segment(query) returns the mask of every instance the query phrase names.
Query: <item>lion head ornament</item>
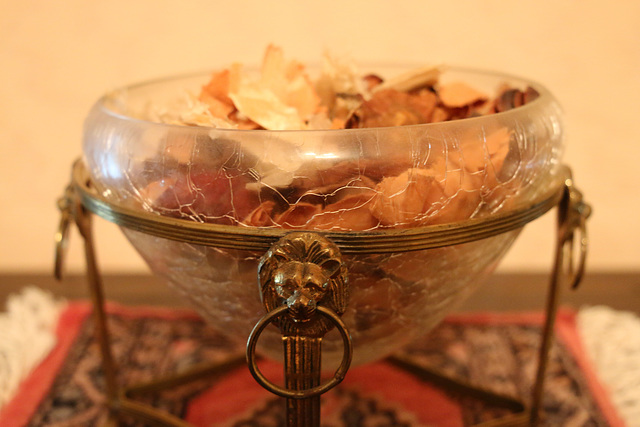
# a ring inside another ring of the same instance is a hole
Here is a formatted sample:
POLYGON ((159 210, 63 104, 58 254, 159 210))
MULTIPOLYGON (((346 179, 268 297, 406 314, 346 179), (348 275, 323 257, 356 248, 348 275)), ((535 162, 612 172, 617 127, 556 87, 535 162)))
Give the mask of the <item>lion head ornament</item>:
MULTIPOLYGON (((288 307, 289 316, 285 316, 279 323, 281 329, 287 329, 295 324, 299 327, 314 317, 317 305, 322 305, 340 315, 345 311, 349 295, 347 283, 347 268, 342 264, 340 252, 337 246, 319 234, 303 232, 295 232, 286 235, 273 245, 261 259, 258 269, 258 276, 262 301, 267 310, 271 311, 283 305, 288 307)), ((326 318, 319 318, 319 327, 325 332, 331 328, 331 324, 326 318)))

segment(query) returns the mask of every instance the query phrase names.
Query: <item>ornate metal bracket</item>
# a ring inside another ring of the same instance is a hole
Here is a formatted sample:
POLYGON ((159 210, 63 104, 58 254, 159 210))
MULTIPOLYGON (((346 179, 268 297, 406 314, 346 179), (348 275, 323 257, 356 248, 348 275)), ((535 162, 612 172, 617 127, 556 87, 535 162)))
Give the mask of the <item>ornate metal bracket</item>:
POLYGON ((530 424, 535 425, 539 422, 546 371, 560 297, 560 293, 563 287, 574 289, 578 287, 584 274, 588 247, 588 238, 586 226, 586 222, 592 211, 591 206, 584 202, 582 194, 574 185, 572 176, 568 176, 565 180, 562 199, 558 205, 555 254, 555 258, 550 281, 545 310, 546 314, 541 343, 539 350, 538 367, 532 398, 530 424), (577 264, 574 259, 574 249, 576 237, 578 235, 579 252, 577 264))
MULTIPOLYGON (((60 227, 55 237, 56 249, 55 276, 61 278, 69 227, 75 222, 84 240, 88 279, 96 322, 96 333, 102 356, 108 407, 115 416, 126 414, 159 426, 189 426, 184 421, 129 399, 129 394, 159 390, 223 371, 237 365, 235 359, 216 366, 199 368, 184 375, 126 389, 120 388, 116 380, 117 368, 112 355, 104 305, 103 285, 97 266, 91 223, 93 213, 119 225, 166 238, 198 244, 240 249, 268 250, 259 266, 260 294, 268 312, 256 325, 248 340, 247 355, 251 372, 260 384, 274 393, 287 398, 289 426, 319 426, 319 396, 342 381, 350 365, 352 350, 349 334, 339 316, 344 312, 348 299, 347 272, 341 261, 341 253, 380 253, 410 251, 459 244, 484 238, 521 227, 557 205, 558 211, 556 254, 550 282, 543 333, 531 409, 508 419, 498 420, 486 425, 534 425, 538 423, 544 387, 544 380, 561 287, 565 285, 575 289, 583 276, 588 244, 586 225, 591 209, 574 186, 568 168, 563 182, 534 204, 504 215, 482 220, 469 220, 458 224, 426 227, 381 233, 287 233, 283 230, 245 230, 237 227, 197 224, 124 209, 108 202, 92 190, 88 177, 80 162, 75 162, 72 182, 58 203, 61 213, 60 227), (261 374, 256 365, 256 349, 258 338, 266 326, 273 323, 282 331, 285 350, 285 388, 274 385, 261 374), (330 381, 320 385, 320 349, 322 337, 335 326, 340 333, 345 347, 343 361, 330 381)), ((520 408, 519 404, 500 397, 509 406, 520 408)))
POLYGON ((352 346, 346 327, 339 317, 346 309, 349 293, 346 267, 342 264, 339 248, 327 239, 315 233, 292 233, 286 235, 273 245, 262 258, 258 270, 259 283, 262 301, 268 312, 256 325, 249 338, 247 346, 247 359, 250 370, 257 382, 270 391, 287 399, 287 426, 312 427, 320 425, 320 395, 341 382, 351 362, 352 346), (256 364, 255 353, 257 338, 268 323, 274 323, 282 333, 285 358, 285 388, 278 387, 262 376, 256 364), (322 337, 335 326, 343 338, 345 350, 343 360, 332 380, 320 386, 322 337))

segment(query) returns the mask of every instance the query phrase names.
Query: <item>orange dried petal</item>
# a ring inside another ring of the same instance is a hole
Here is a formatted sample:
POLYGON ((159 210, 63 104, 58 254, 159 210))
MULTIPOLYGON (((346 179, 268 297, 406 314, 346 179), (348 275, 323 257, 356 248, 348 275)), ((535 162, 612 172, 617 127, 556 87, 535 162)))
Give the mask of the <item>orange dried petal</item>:
POLYGON ((204 92, 199 95, 199 100, 206 104, 210 113, 214 117, 225 119, 229 117, 229 116, 235 109, 232 103, 228 104, 222 101, 217 98, 210 96, 208 93, 204 92))
POLYGON ((291 206, 291 207, 277 217, 276 222, 280 225, 286 228, 299 227, 306 226, 314 216, 321 212, 321 209, 319 205, 315 204, 301 202, 291 206))
POLYGON ((202 87, 201 96, 205 96, 217 99, 221 102, 229 105, 233 105, 232 100, 228 97, 230 82, 230 71, 226 69, 221 71, 213 73, 210 80, 206 85, 202 87))
POLYGON ((293 107, 297 110, 301 119, 305 119, 317 112, 320 106, 320 98, 316 91, 307 74, 304 65, 296 61, 286 61, 282 49, 273 45, 269 45, 265 53, 261 73, 261 86, 267 88, 273 92, 285 105, 293 107))
POLYGON ((233 102, 229 97, 229 93, 230 75, 229 70, 223 70, 212 74, 211 78, 207 85, 203 86, 198 99, 207 105, 212 116, 217 118, 226 119, 235 109, 233 102))
POLYGON ((437 100, 435 94, 428 90, 423 90, 417 93, 410 93, 400 92, 393 89, 387 89, 375 92, 370 100, 364 102, 355 114, 359 117, 359 127, 380 127, 410 125, 414 124, 427 123, 431 121, 431 117, 436 106, 437 100))
POLYGON ((446 162, 443 157, 429 167, 443 189, 443 197, 431 205, 428 212, 428 216, 423 224, 448 223, 459 221, 471 218, 482 203, 484 182, 481 175, 469 171, 461 166, 461 160, 449 158, 446 162))
POLYGON ((308 225, 312 228, 322 230, 349 230, 354 231, 369 230, 377 227, 380 223, 371 213, 369 206, 372 200, 372 194, 361 193, 349 196, 335 203, 329 205, 320 213, 312 218, 308 225))
POLYGON ((445 109, 440 107, 436 107, 434 110, 431 121, 435 123, 445 121, 449 119, 450 115, 450 113, 445 109))
POLYGON ((248 226, 262 227, 271 226, 275 225, 272 215, 275 205, 274 201, 265 201, 260 205, 246 217, 243 223, 248 226))
POLYGON ((441 199, 444 195, 442 187, 430 171, 412 168, 397 176, 384 178, 376 188, 378 193, 371 206, 371 213, 379 220, 382 225, 391 226, 408 226, 417 224, 423 219, 431 204, 441 199))
POLYGON ((363 77, 363 81, 368 91, 371 91, 376 87, 382 84, 383 83, 383 79, 379 76, 375 74, 369 74, 363 77))
POLYGON ((479 91, 465 83, 461 82, 453 82, 445 85, 441 85, 438 90, 438 94, 442 103, 447 107, 456 108, 467 106, 475 103, 479 101, 483 101, 487 99, 487 97, 484 93, 479 91))
POLYGON ((437 83, 443 67, 437 66, 427 66, 415 69, 414 69, 385 81, 376 87, 374 91, 392 89, 404 92, 409 92, 428 87, 432 87, 437 83))

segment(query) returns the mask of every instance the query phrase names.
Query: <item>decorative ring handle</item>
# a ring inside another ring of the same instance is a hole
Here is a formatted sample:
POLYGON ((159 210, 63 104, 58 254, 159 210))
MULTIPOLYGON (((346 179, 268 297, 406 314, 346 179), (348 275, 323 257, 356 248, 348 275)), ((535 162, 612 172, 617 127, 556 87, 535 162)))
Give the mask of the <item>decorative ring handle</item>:
POLYGON ((351 338, 344 323, 336 313, 325 307, 319 305, 316 309, 319 313, 328 318, 336 327, 340 333, 344 344, 344 353, 342 361, 331 380, 324 384, 311 388, 303 390, 292 390, 286 389, 275 384, 268 380, 259 370, 256 363, 256 347, 258 339, 260 335, 269 323, 286 313, 288 308, 285 304, 269 312, 259 320, 253 329, 248 339, 246 353, 249 370, 257 382, 263 387, 274 394, 287 398, 300 399, 312 397, 323 394, 337 385, 344 379, 351 362, 353 350, 351 338))
POLYGON ((581 281, 584 274, 589 242, 587 231, 586 223, 592 212, 591 206, 584 201, 582 193, 574 186, 572 178, 565 181, 566 191, 565 199, 561 201, 562 217, 562 222, 561 226, 563 233, 561 244, 566 256, 566 275, 571 288, 575 289, 581 281), (578 246, 578 253, 579 257, 576 263, 574 259, 574 246, 577 240, 578 246))
POLYGON ((57 280, 61 280, 63 275, 63 270, 69 238, 69 229, 71 224, 75 218, 73 212, 73 205, 75 202, 75 192, 70 184, 66 189, 64 195, 58 199, 57 204, 60 214, 60 220, 58 228, 55 234, 55 251, 54 272, 54 276, 57 280))

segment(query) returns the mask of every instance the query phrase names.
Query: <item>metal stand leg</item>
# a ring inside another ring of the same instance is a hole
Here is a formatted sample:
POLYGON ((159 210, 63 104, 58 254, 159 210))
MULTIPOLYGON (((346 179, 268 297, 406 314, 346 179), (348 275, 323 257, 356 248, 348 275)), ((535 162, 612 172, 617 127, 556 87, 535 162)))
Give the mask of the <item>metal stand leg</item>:
POLYGON ((590 206, 583 201, 582 194, 574 187, 572 178, 570 176, 565 182, 565 189, 563 197, 558 206, 555 256, 546 305, 546 315, 539 353, 537 374, 532 396, 532 400, 530 424, 535 426, 540 420, 546 371, 549 355, 554 334, 554 328, 561 291, 569 282, 571 290, 577 288, 584 273, 588 244, 588 240, 586 232, 586 221, 592 212, 590 206), (580 253, 577 268, 574 268, 573 256, 574 242, 576 233, 579 233, 579 249, 580 253))
MULTIPOLYGON (((246 357, 252 374, 261 385, 272 392, 287 399, 287 420, 289 426, 320 426, 319 396, 342 381, 350 365, 352 352, 351 338, 339 316, 345 311, 349 293, 346 283, 346 269, 342 264, 338 248, 320 235, 313 233, 290 233, 272 246, 262 260, 259 267, 260 292, 267 313, 256 325, 248 340, 246 357), (269 323, 275 323, 282 332, 285 349, 285 389, 270 383, 259 371, 256 364, 256 346, 259 335, 269 323), (322 338, 333 326, 337 328, 342 337, 345 351, 342 362, 331 381, 320 385, 320 355, 322 338)), ((82 206, 71 186, 59 203, 62 215, 59 231, 56 235, 57 248, 55 274, 58 279, 62 274, 62 262, 70 224, 74 219, 84 240, 88 279, 96 325, 96 336, 102 356, 108 407, 115 416, 128 415, 155 425, 185 427, 190 425, 171 415, 129 399, 129 395, 159 390, 188 382, 206 375, 217 375, 238 363, 238 358, 218 365, 196 368, 192 372, 129 388, 120 388, 117 382, 117 369, 112 352, 106 317, 102 280, 97 267, 91 223, 91 212, 82 206)), ((591 212, 569 177, 565 182, 564 195, 558 209, 558 233, 555 262, 551 279, 540 349, 538 367, 530 412, 518 401, 462 384, 461 389, 479 397, 488 399, 519 412, 509 417, 483 424, 487 426, 503 426, 534 425, 539 422, 546 368, 552 340, 560 290, 568 281, 574 289, 582 278, 587 250, 586 220, 591 212), (580 256, 577 269, 573 269, 573 243, 579 232, 580 256)), ((393 362, 432 378, 441 378, 445 388, 452 386, 454 381, 429 372, 405 359, 396 358, 393 362)))
POLYGON ((84 241, 86 270, 95 324, 95 332, 101 355, 105 387, 106 403, 110 413, 106 426, 117 426, 119 418, 126 415, 155 426, 191 427, 190 424, 172 415, 144 404, 139 403, 129 398, 131 395, 159 391, 207 377, 215 377, 245 363, 242 355, 217 364, 197 367, 185 373, 130 387, 120 387, 117 381, 117 366, 113 356, 105 306, 104 290, 96 259, 92 226, 92 215, 76 199, 71 189, 67 189, 64 197, 59 201, 62 217, 60 224, 60 229, 56 235, 56 249, 55 276, 59 281, 62 277, 62 271, 64 256, 64 250, 67 245, 68 229, 73 218, 84 241))
POLYGON ((247 348, 247 357, 250 371, 262 386, 287 399, 287 427, 318 427, 320 423, 320 395, 343 380, 351 359, 351 341, 344 325, 338 316, 344 312, 348 298, 348 289, 346 283, 346 268, 342 265, 338 248, 323 237, 314 233, 292 233, 277 241, 263 258, 259 267, 259 277, 262 300, 268 312, 258 323, 249 337, 247 348), (255 363, 255 351, 257 339, 264 328, 270 322, 275 323, 282 331, 285 359, 285 389, 273 385, 260 374, 255 363), (333 380, 326 385, 320 385, 321 363, 321 342, 324 335, 336 325, 343 338, 345 349, 345 357, 333 380))
POLYGON ((568 178, 565 183, 564 194, 558 206, 557 237, 554 262, 545 309, 545 320, 542 330, 535 381, 532 393, 531 406, 528 410, 523 403, 509 397, 496 394, 444 376, 419 365, 410 356, 393 356, 389 361, 444 389, 478 398, 490 403, 508 408, 516 412, 512 415, 480 424, 476 427, 519 426, 536 426, 540 421, 546 371, 550 354, 561 291, 569 282, 570 288, 575 289, 579 284, 584 272, 588 243, 586 231, 586 222, 591 212, 590 206, 583 201, 582 195, 573 185, 572 179, 568 178), (579 261, 574 269, 573 248, 576 234, 579 234, 579 261))

